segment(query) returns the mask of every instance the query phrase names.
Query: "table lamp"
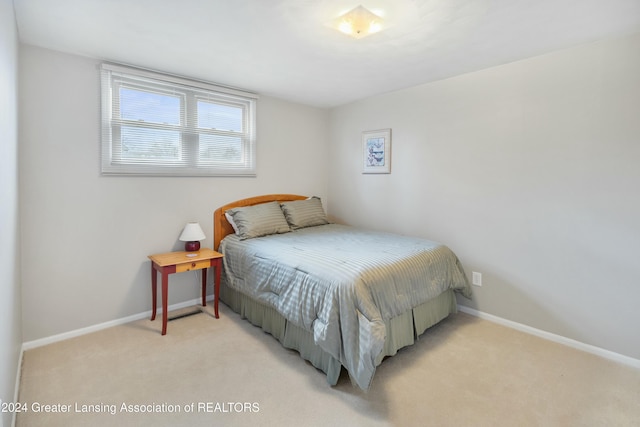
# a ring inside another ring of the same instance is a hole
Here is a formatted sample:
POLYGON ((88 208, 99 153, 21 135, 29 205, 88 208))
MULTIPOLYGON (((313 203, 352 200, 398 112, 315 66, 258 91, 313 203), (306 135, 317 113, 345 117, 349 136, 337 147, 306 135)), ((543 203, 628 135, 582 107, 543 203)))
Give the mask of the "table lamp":
POLYGON ((185 251, 192 252, 200 250, 200 240, 204 240, 206 237, 203 231, 198 222, 190 222, 186 224, 186 225, 182 233, 178 239, 185 242, 185 251))

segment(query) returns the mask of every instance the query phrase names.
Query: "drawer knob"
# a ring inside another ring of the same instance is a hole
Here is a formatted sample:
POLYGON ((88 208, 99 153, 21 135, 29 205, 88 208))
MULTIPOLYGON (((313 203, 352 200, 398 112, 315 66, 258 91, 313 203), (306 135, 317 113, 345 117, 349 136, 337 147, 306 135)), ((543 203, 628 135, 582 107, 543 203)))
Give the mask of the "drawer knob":
POLYGON ((191 266, 194 267, 196 266, 196 263, 194 262, 192 262, 191 266))

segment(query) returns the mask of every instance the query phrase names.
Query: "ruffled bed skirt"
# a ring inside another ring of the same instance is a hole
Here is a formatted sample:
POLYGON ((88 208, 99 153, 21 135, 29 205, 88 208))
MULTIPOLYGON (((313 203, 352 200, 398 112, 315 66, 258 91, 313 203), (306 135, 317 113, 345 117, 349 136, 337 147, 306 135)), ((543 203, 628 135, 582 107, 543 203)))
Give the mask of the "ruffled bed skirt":
MULTIPOLYGON (((328 383, 333 386, 337 383, 342 367, 341 363, 318 346, 314 342, 312 333, 303 329, 287 320, 273 308, 265 305, 234 289, 226 286, 224 277, 220 287, 220 300, 248 321, 274 336, 284 347, 298 351, 301 357, 326 374, 328 383)), ((413 344, 424 331, 457 311, 456 299, 453 290, 447 290, 438 296, 400 315, 385 322, 387 333, 383 350, 376 360, 376 367, 380 364, 385 356, 394 356, 400 348, 413 344)))

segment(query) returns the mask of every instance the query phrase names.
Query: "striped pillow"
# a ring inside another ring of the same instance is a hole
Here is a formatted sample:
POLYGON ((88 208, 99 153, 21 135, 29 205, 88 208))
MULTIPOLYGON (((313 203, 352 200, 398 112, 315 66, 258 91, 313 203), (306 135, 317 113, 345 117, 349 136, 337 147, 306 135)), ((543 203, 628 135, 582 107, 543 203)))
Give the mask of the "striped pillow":
POLYGON ((237 229, 236 234, 243 240, 273 234, 290 232, 290 228, 278 203, 274 201, 246 207, 233 208, 225 212, 231 217, 237 229))
POLYGON ((328 224, 329 222, 323 209, 321 199, 317 197, 313 197, 305 200, 300 200, 282 203, 281 206, 283 212, 290 227, 295 230, 296 229, 307 227, 328 224))

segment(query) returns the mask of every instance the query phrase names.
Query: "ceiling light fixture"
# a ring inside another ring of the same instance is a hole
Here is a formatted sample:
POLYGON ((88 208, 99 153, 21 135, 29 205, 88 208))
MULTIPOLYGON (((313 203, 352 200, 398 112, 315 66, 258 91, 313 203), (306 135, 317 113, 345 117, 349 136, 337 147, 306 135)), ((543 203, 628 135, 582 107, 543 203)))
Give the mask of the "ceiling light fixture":
POLYGON ((348 35, 358 39, 377 32, 381 31, 383 27, 383 19, 379 16, 370 11, 361 5, 360 5, 355 8, 339 16, 334 22, 335 28, 348 35))

